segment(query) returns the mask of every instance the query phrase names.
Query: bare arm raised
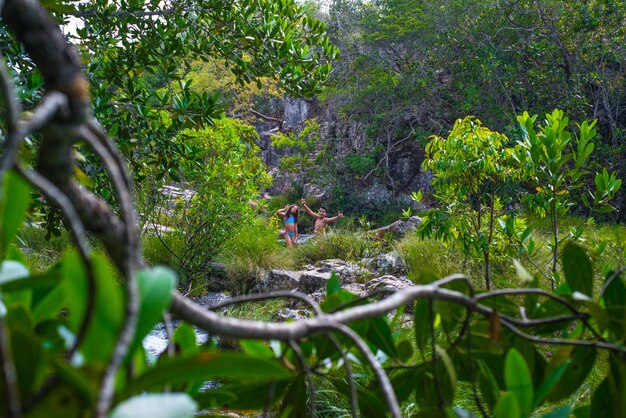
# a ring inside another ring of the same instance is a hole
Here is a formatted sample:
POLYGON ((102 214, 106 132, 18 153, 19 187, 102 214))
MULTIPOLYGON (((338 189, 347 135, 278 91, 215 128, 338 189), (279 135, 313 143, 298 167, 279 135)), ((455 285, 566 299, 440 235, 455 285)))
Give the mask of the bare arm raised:
POLYGON ((312 211, 306 204, 306 202, 304 198, 301 199, 301 204, 307 213, 309 215, 314 218, 319 219, 323 218, 322 216, 312 211))
POLYGON ((333 217, 330 217, 324 218, 325 223, 330 223, 335 222, 335 221, 344 217, 344 216, 340 211, 337 216, 333 217))

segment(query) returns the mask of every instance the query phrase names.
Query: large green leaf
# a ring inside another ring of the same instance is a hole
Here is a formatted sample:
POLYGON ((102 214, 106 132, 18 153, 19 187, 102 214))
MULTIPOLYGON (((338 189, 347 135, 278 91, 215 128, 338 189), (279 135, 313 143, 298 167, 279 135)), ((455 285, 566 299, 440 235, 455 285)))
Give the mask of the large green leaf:
POLYGON ((534 406, 536 407, 540 406, 550 393, 554 387, 559 381, 563 375, 568 366, 570 365, 571 361, 570 359, 566 359, 563 363, 551 371, 551 372, 545 379, 537 389, 535 393, 535 397, 534 406))
POLYGON ((623 341, 626 337, 626 287, 622 275, 612 272, 607 275, 607 281, 605 282, 602 294, 605 304, 605 310, 608 316, 608 329, 614 339, 623 341))
POLYGON ((125 401, 118 405, 111 413, 110 418, 136 418, 140 417, 163 418, 192 418, 197 410, 197 403, 187 395, 182 393, 161 393, 159 394, 145 394, 136 396, 125 401))
POLYGON ((168 309, 172 299, 172 293, 176 285, 176 275, 172 270, 162 267, 154 267, 147 269, 141 270, 137 276, 140 305, 137 326, 134 339, 129 349, 129 355, 140 345, 144 337, 153 329, 156 324, 162 320, 164 312, 168 309))
MULTIPOLYGON (((377 387, 369 387, 365 388, 362 386, 357 384, 357 393, 360 416, 373 418, 386 416, 388 412, 388 407, 385 402, 383 396, 380 392, 377 387)), ((348 400, 351 394, 349 385, 344 381, 334 380, 333 384, 339 393, 343 394, 348 400)))
POLYGON ((278 416, 281 418, 296 417, 307 417, 309 414, 307 398, 308 398, 307 383, 305 375, 299 375, 291 384, 288 388, 283 400, 278 416))
POLYGON ((398 354, 394 342, 390 327, 388 325, 385 317, 377 317, 369 320, 370 325, 366 336, 369 342, 374 345, 376 349, 380 349, 392 358, 396 358, 398 354))
POLYGON ((568 396, 578 389, 592 369, 596 358, 596 349, 587 347, 561 347, 558 351, 553 354, 553 358, 549 364, 548 373, 560 366, 564 359, 569 357, 571 364, 565 371, 559 382, 549 395, 547 399, 553 402, 564 398, 568 396))
POLYGON ((583 248, 573 243, 568 243, 563 250, 562 261, 565 278, 572 291, 577 291, 591 297, 593 293, 593 271, 591 263, 588 256, 583 248))
POLYGON ((527 417, 521 414, 517 396, 509 392, 507 392, 499 399, 494 408, 493 414, 493 418, 525 418, 527 417))
POLYGON ((1 199, 0 204, 0 259, 4 259, 9 245, 14 238, 16 233, 23 223, 30 201, 30 188, 27 182, 20 177, 13 170, 5 173, 2 182, 2 190, 0 196, 1 199))
MULTIPOLYGON (((80 349, 87 361, 96 361, 102 364, 107 364, 117 341, 123 318, 123 310, 124 296, 119 286, 112 268, 101 255, 93 255, 92 262, 95 284, 95 297, 92 317, 84 340, 80 349)), ((80 258, 76 252, 66 254, 62 262, 62 268, 64 279, 63 287, 66 295, 66 302, 68 309, 68 323, 71 330, 77 332, 81 326, 86 313, 88 297, 88 291, 86 271, 80 258)))
POLYGON ((523 418, 529 416, 533 406, 534 389, 531 374, 526 362, 520 353, 515 348, 511 348, 508 353, 505 362, 505 381, 507 390, 516 397, 519 406, 520 414, 523 418))
POLYGON ((231 352, 204 352, 188 357, 166 358, 146 373, 128 384, 126 393, 131 394, 146 390, 180 383, 199 382, 211 379, 226 379, 245 382, 276 380, 276 381, 287 380, 295 376, 292 372, 277 360, 252 357, 241 353, 231 352))
POLYGON ((257 410, 262 409, 266 406, 270 393, 273 384, 272 405, 281 399, 288 385, 285 381, 280 382, 264 381, 251 383, 239 383, 225 384, 216 389, 204 391, 195 395, 194 398, 198 403, 200 409, 220 407, 223 408, 257 410))

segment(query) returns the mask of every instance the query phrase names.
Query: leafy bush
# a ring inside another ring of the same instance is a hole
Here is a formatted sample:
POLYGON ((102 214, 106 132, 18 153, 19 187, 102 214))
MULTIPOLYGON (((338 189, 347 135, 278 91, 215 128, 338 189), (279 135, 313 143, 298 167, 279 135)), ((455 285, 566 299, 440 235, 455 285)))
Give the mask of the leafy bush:
POLYGON ((168 225, 172 230, 171 234, 185 244, 174 249, 180 270, 186 277, 193 278, 194 275, 201 274, 218 252, 220 247, 235 230, 252 222, 256 213, 255 207, 251 202, 258 198, 260 189, 269 185, 271 180, 265 171, 265 166, 257 155, 259 150, 254 141, 258 136, 252 127, 237 120, 225 118, 215 121, 215 127, 198 130, 185 130, 174 139, 185 152, 178 162, 178 169, 171 173, 178 181, 179 188, 191 191, 191 197, 175 199, 163 195, 157 191, 153 191, 153 200, 147 210, 150 223, 160 223, 164 217, 168 225))

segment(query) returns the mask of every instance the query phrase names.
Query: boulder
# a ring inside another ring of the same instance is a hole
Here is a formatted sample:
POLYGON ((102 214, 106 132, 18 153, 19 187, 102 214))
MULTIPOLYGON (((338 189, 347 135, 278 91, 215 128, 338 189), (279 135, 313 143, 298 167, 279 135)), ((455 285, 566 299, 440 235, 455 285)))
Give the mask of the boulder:
POLYGON ((393 252, 384 254, 371 258, 362 259, 359 264, 371 272, 377 275, 402 275, 406 273, 406 266, 399 253, 395 251, 393 252))
POLYGON ((269 272, 264 278, 258 281, 254 287, 253 292, 258 293, 268 292, 282 290, 290 290, 298 288, 302 272, 274 269, 269 272))
POLYGON ((372 280, 365 284, 365 288, 367 293, 371 293, 377 290, 382 290, 393 291, 393 292, 414 286, 415 284, 405 277, 398 277, 391 275, 383 275, 385 276, 378 277, 372 280))
POLYGON ((299 281, 299 289, 305 293, 309 294, 313 293, 317 290, 326 288, 331 276, 331 272, 321 272, 317 270, 310 271, 306 271, 301 274, 299 281))
POLYGON ((346 262, 339 259, 330 259, 317 262, 317 271, 322 272, 330 272, 335 271, 339 277, 342 284, 359 282, 359 279, 368 278, 372 275, 370 271, 356 264, 346 262))

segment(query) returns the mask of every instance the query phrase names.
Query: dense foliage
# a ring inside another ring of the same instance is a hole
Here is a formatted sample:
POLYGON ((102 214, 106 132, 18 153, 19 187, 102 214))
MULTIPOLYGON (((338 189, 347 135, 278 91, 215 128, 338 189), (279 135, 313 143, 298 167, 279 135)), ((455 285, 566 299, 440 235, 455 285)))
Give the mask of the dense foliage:
MULTIPOLYGON (((479 0, 470 2, 461 0, 426 1, 394 0, 355 1, 336 0, 330 3, 327 18, 332 39, 343 51, 331 78, 332 89, 325 93, 330 103, 348 122, 361 124, 365 127, 370 146, 359 154, 373 157, 380 177, 388 187, 410 193, 412 185, 402 180, 386 162, 388 158, 406 157, 412 149, 416 166, 420 164, 419 143, 433 133, 441 135, 459 118, 474 115, 492 129, 505 133, 509 138, 516 139, 520 134, 514 118, 524 112, 544 114, 560 108, 574 120, 598 120, 595 161, 623 178, 626 172, 623 155, 626 149, 626 109, 623 92, 626 87, 626 55, 622 45, 625 38, 626 7, 623 1, 590 1, 538 0, 504 1, 479 0), (406 137, 419 140, 411 146, 406 137)), ((622 192, 617 197, 618 216, 623 218, 626 193, 622 192)))
MULTIPOLYGON (((594 147, 595 123, 581 122, 575 134, 568 130, 568 119, 557 109, 535 127, 536 117, 525 113, 518 118, 523 134, 516 144, 471 116, 458 121, 447 138, 433 136, 424 166, 435 172, 434 191, 446 205, 422 226, 424 234, 461 240, 462 255, 483 259, 489 288, 489 262, 507 238, 530 257, 530 229, 518 227, 507 206, 504 179, 518 178, 530 187, 527 202, 540 215, 550 215, 552 291, 546 289, 518 262, 519 287, 481 292, 466 275, 417 277, 419 284, 398 290, 383 288, 361 297, 345 289, 338 273, 331 274, 319 303, 307 295, 289 291, 235 298, 203 309, 176 291, 177 275, 167 267, 146 267, 142 255, 126 164, 134 169, 144 222, 172 225, 188 252, 179 255, 184 271, 199 270, 220 249, 234 260, 257 260, 238 271, 246 278, 255 266, 270 267, 279 253, 274 224, 252 223, 254 198, 269 181, 257 154, 254 129, 237 119, 222 118, 217 96, 194 90, 180 76, 180 65, 212 51, 224 59, 244 83, 274 74, 290 93, 314 94, 331 72, 327 60, 337 56, 321 25, 292 1, 245 0, 230 2, 98 1, 80 4, 48 2, 60 21, 69 12, 87 23, 78 30, 93 98, 89 109, 72 49, 55 32, 36 1, 8 0, 0 3, 3 20, 0 35, 6 38, 5 20, 19 35, 1 44, 9 65, 0 62, 3 114, 0 189, 0 415, 9 417, 124 418, 147 415, 160 418, 227 415, 233 410, 256 410, 286 418, 324 415, 441 417, 492 416, 496 418, 623 417, 626 392, 626 283, 623 270, 606 269, 601 275, 583 245, 579 227, 560 235, 561 219, 578 199, 590 208, 607 208, 622 182, 606 169, 583 183, 594 147), (41 195, 60 212, 76 246, 39 274, 27 269, 29 255, 18 239, 33 209, 42 206, 41 195), (227 317, 226 306, 279 298, 299 302, 309 317, 294 322, 266 323, 227 317), (142 340, 160 322, 164 322, 170 346, 155 358, 144 350, 142 340), (193 190, 191 198, 163 201, 157 191, 172 180, 193 190), (91 110, 115 137, 123 155, 119 155, 87 110, 91 110), (212 333, 206 342, 198 342, 192 323, 212 333), (23 16, 32 17, 32 33, 15 27, 23 16), (52 68, 41 68, 41 57, 54 57, 52 68), (91 250, 88 233, 106 253, 91 250), (170 313, 181 319, 173 330, 170 313), (225 350, 230 338, 238 350, 225 350), (46 90, 34 62, 45 76, 46 90), (326 411, 319 399, 326 392, 326 411), (14 98, 12 84, 21 86, 14 98)), ((353 91, 381 102, 367 108, 382 124, 371 126, 375 139, 388 119, 387 146, 396 138, 409 139, 421 128, 411 122, 393 99, 397 85, 408 86, 406 100, 415 86, 427 86, 419 77, 420 59, 428 57, 421 35, 437 50, 457 34, 463 49, 447 51, 455 90, 467 82, 468 111, 494 105, 478 99, 476 88, 489 84, 481 71, 504 70, 471 48, 474 34, 502 36, 495 24, 502 12, 490 3, 451 1, 442 3, 381 0, 369 2, 334 2, 331 12, 364 30, 346 32, 373 55, 364 60, 380 77, 353 91), (412 84, 402 84, 393 73, 412 75, 412 84)), ((519 24, 535 25, 534 12, 549 37, 530 38, 542 54, 561 53, 562 65, 542 75, 528 70, 549 88, 563 79, 572 86, 565 97, 541 96, 548 104, 563 99, 568 112, 577 99, 577 61, 559 37, 561 11, 545 8, 558 0, 506 3, 505 15, 519 24)), ((293 253, 308 263, 327 257, 362 258, 382 247, 370 235, 330 234, 293 253)), ((314 124, 302 134, 278 135, 276 142, 294 149, 293 168, 304 171, 308 162, 302 154, 315 148, 314 124)), ((608 20, 623 16, 619 2, 603 2, 598 10, 562 3, 567 12, 595 16, 600 9, 608 20)), ((354 159, 353 173, 373 164, 354 159)), ((575 52, 585 53, 585 43, 581 40, 575 52)), ((506 98, 512 105, 524 95, 506 98)))

